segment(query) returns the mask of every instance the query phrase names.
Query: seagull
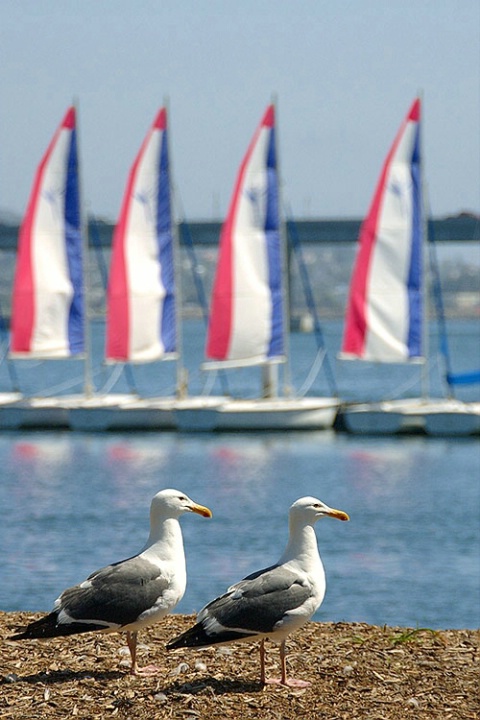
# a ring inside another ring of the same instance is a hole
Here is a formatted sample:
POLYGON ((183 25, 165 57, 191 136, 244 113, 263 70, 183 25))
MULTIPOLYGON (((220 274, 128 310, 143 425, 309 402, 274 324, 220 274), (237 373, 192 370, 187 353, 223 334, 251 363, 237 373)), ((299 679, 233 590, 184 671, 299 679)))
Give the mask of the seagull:
POLYGON ((131 659, 131 675, 151 675, 158 671, 156 666, 138 667, 136 655, 138 631, 155 623, 172 611, 184 594, 186 586, 186 569, 182 535, 178 519, 183 513, 192 512, 208 518, 213 516, 209 509, 192 501, 185 493, 172 489, 165 489, 156 494, 151 501, 150 514, 150 534, 144 547, 137 555, 105 567, 91 574, 85 581, 63 591, 54 604, 52 612, 33 622, 11 637, 12 640, 39 639, 96 631, 107 633, 116 632, 125 632, 131 659))
POLYGON ((307 622, 321 605, 326 589, 325 573, 318 550, 314 525, 320 518, 331 517, 348 522, 349 516, 344 512, 330 507, 314 497, 301 497, 291 507, 289 513, 289 538, 285 550, 278 563, 249 575, 239 582, 228 588, 227 592, 209 603, 198 614, 197 623, 167 644, 167 650, 188 647, 200 647, 260 639, 260 678, 262 684, 275 683, 291 687, 308 687, 310 683, 299 679, 287 678, 285 645, 287 636, 307 622), (265 638, 280 644, 281 677, 265 680, 265 638))

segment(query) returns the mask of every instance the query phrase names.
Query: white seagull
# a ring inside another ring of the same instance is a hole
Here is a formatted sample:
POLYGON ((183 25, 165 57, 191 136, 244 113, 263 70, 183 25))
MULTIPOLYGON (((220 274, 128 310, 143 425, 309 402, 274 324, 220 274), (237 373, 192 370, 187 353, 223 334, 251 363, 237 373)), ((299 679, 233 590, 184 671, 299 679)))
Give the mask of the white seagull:
POLYGON ((304 624, 311 618, 322 602, 326 588, 325 573, 319 553, 314 528, 315 522, 326 515, 346 522, 350 518, 345 512, 331 508, 316 498, 303 496, 291 506, 289 514, 289 539, 284 552, 277 564, 254 573, 228 588, 227 592, 206 605, 199 613, 195 625, 168 643, 166 648, 199 647, 260 639, 261 683, 277 683, 293 687, 306 687, 311 683, 287 677, 285 642, 290 633, 304 624), (281 679, 265 679, 265 638, 280 643, 281 679))
POLYGON ((213 515, 209 509, 192 501, 186 494, 173 489, 165 489, 156 494, 152 500, 150 510, 150 534, 144 547, 137 555, 105 567, 93 573, 82 583, 64 590, 55 603, 51 613, 25 627, 9 639, 40 639, 96 631, 107 633, 116 632, 126 632, 126 637, 131 656, 131 674, 153 674, 159 669, 154 666, 138 668, 136 656, 138 631, 157 622, 174 608, 184 595, 186 584, 186 568, 182 534, 178 518, 186 512, 193 512, 208 518, 213 515))

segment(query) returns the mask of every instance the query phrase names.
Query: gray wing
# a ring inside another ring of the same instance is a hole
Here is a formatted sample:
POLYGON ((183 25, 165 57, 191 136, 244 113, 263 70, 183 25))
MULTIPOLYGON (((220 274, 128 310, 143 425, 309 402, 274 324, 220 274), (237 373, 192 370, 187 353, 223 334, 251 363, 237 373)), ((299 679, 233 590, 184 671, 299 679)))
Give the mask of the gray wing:
POLYGON ((152 607, 168 586, 168 582, 157 566, 138 556, 108 566, 91 574, 85 582, 65 590, 60 597, 60 609, 64 610, 71 617, 78 621, 96 620, 123 626, 132 623, 145 611, 152 607))
POLYGON ((248 576, 243 580, 231 587, 227 593, 208 604, 199 615, 199 622, 209 616, 214 618, 222 627, 258 633, 269 633, 286 613, 299 607, 308 600, 311 594, 311 587, 296 573, 281 566, 272 566, 248 576))

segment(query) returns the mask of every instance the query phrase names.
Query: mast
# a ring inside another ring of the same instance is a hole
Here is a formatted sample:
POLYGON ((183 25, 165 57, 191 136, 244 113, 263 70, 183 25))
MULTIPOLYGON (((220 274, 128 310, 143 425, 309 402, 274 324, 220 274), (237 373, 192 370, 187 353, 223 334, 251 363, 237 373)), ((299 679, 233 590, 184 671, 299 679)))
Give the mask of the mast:
POLYGON ((422 215, 421 221, 422 229, 422 246, 421 259, 422 265, 421 282, 422 312, 422 342, 424 359, 421 365, 420 378, 421 397, 425 400, 429 394, 429 298, 427 282, 427 276, 428 258, 427 254, 428 242, 428 228, 425 173, 424 148, 423 140, 424 134, 423 126, 424 124, 424 112, 423 93, 419 91, 418 96, 420 103, 419 139, 420 151, 419 155, 420 173, 420 192, 421 198, 420 202, 422 215))
MULTIPOLYGON (((272 94, 271 102, 274 113, 274 151, 277 182, 277 221, 281 253, 281 277, 283 301, 282 308, 283 344, 285 361, 283 371, 283 395, 289 395, 291 384, 290 380, 289 323, 290 312, 289 295, 288 260, 286 228, 282 211, 281 192, 281 178, 278 148, 279 148, 278 134, 278 100, 276 94, 272 94)), ((279 397, 279 363, 274 361, 268 361, 262 368, 262 381, 263 397, 270 398, 279 397)))
POLYGON ((169 211, 170 213, 170 224, 172 231, 172 242, 174 274, 175 294, 175 320, 176 354, 175 362, 176 370, 176 396, 180 399, 185 397, 188 393, 188 373, 183 363, 183 338, 181 330, 182 326, 182 298, 181 275, 181 260, 178 224, 174 210, 174 203, 175 199, 171 155, 170 151, 171 147, 169 117, 170 113, 169 98, 165 95, 163 104, 166 114, 168 169, 168 176, 170 203, 169 211))
POLYGON ((77 160, 78 186, 80 217, 80 225, 82 241, 83 294, 84 310, 84 345, 85 349, 84 364, 84 395, 88 398, 92 396, 94 391, 93 381, 92 360, 92 350, 90 316, 90 280, 89 257, 89 241, 88 220, 86 216, 85 207, 83 199, 83 187, 80 157, 79 122, 78 100, 74 99, 73 103, 77 120, 76 124, 77 140, 77 160))

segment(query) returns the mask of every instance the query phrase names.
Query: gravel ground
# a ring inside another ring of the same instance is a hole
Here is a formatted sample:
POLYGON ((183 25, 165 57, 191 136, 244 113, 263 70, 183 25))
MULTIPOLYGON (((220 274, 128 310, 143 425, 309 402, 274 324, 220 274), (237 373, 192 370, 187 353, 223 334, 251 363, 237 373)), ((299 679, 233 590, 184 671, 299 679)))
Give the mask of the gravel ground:
MULTIPOLYGON (((0 663, 0 717, 30 720, 71 717, 92 720, 111 718, 154 720, 163 718, 196 719, 201 718, 283 720, 304 718, 338 720, 480 720, 479 677, 479 647, 480 631, 412 629, 345 623, 310 623, 289 638, 287 645, 289 675, 312 682, 310 688, 298 690, 276 685, 260 686, 258 643, 166 653, 165 643, 192 623, 193 616, 172 615, 140 635, 139 663, 158 665, 160 672, 153 677, 135 677, 128 674, 129 658, 123 635, 90 634, 46 641, 9 641, 8 637, 15 628, 39 616, 28 613, 0 613, 1 656, 0 663)), ((268 644, 267 673, 271 677, 279 674, 277 645, 268 644)))

